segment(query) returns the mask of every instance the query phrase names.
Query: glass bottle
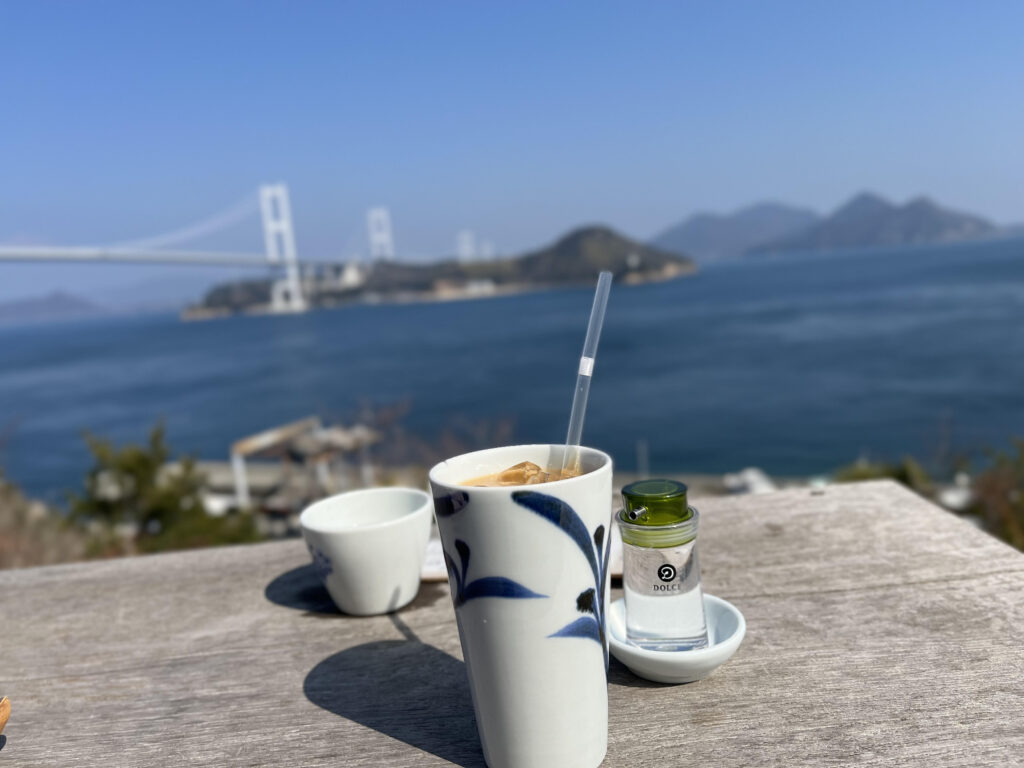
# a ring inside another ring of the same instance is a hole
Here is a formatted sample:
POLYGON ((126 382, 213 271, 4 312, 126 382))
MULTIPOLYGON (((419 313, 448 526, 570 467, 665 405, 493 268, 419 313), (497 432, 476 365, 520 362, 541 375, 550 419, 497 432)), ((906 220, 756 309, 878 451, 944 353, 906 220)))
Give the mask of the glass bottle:
POLYGON ((644 649, 663 651, 681 651, 708 647, 708 641, 697 551, 698 511, 687 504, 687 485, 672 480, 650 479, 631 483, 622 489, 624 507, 617 517, 623 543, 623 576, 627 640, 644 649))

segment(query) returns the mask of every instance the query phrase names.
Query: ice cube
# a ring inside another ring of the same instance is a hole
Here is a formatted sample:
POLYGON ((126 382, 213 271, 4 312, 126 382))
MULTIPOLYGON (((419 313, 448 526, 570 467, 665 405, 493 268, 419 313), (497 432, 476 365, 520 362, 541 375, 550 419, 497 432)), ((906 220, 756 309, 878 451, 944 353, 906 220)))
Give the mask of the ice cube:
POLYGON ((538 464, 526 461, 515 465, 501 472, 498 477, 499 481, 502 485, 519 485, 543 483, 546 479, 547 474, 538 464))

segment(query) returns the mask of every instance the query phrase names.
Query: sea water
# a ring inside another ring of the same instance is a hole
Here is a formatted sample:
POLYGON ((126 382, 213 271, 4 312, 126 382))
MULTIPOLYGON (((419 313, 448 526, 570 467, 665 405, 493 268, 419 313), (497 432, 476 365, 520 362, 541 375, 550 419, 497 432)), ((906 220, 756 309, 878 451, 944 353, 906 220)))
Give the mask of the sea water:
MULTIPOLYGON (((664 283, 613 287, 586 422, 586 442, 615 455, 619 469, 634 468, 637 440, 646 440, 652 472, 724 473, 755 465, 770 474, 802 476, 829 472, 864 455, 881 461, 910 454, 941 469, 943 457, 1006 449, 1024 425, 1024 239, 882 251, 757 258, 703 266, 696 276, 664 283)), ((145 441, 150 428, 162 418, 174 452, 227 462, 233 440, 312 414, 347 425, 362 420, 360 405, 409 408, 395 435, 372 449, 376 463, 430 463, 422 452, 443 439, 459 441, 445 456, 475 447, 564 440, 568 400, 594 289, 586 287, 473 301, 352 306, 300 315, 247 316, 183 324, 174 315, 109 317, 69 324, 0 328, 0 464, 5 478, 37 497, 64 504, 67 490, 79 490, 92 461, 81 434, 86 431, 120 443, 145 441)), ((0 294, 18 266, 0 266, 0 294)))

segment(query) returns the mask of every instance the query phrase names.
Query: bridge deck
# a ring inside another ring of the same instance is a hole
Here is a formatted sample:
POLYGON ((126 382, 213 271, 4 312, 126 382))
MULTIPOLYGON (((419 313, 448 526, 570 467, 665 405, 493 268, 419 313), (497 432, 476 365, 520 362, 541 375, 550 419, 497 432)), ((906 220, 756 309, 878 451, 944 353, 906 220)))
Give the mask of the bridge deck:
POLYGON ((263 254, 130 249, 84 247, 0 246, 0 261, 17 262, 52 261, 132 263, 169 264, 185 264, 201 266, 234 267, 260 267, 265 268, 273 266, 263 254))

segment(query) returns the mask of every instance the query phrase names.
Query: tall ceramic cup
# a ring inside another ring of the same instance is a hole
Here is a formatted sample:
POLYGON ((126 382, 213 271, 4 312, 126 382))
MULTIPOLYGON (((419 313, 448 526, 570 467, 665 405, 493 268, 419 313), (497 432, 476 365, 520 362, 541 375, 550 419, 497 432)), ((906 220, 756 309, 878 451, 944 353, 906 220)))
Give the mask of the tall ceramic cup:
POLYGON ((543 467, 560 467, 564 446, 530 445, 489 449, 459 456, 434 466, 429 475, 483 753, 490 768, 594 768, 602 762, 607 749, 607 643, 604 624, 608 609, 607 566, 611 525, 612 462, 607 453, 581 448, 582 476, 538 485, 479 488, 465 485, 465 481, 529 460, 543 467))

